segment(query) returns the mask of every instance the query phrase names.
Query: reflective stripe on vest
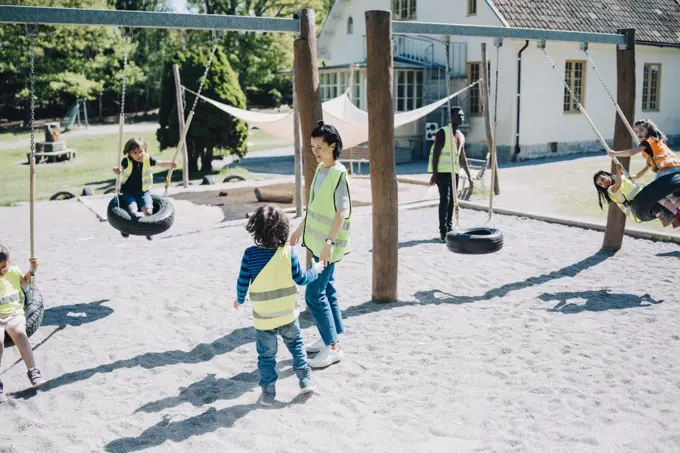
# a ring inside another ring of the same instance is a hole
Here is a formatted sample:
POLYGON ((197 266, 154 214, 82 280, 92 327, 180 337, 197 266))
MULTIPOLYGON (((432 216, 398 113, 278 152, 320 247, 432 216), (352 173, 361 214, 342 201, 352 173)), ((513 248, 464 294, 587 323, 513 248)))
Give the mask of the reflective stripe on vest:
POLYGON ((18 292, 17 292, 10 295, 0 298, 0 305, 7 304, 14 302, 20 301, 20 297, 18 292))
POLYGON ((680 160, 676 154, 668 146, 665 142, 655 138, 650 138, 645 139, 649 144, 652 151, 652 156, 647 158, 647 165, 654 171, 664 170, 668 168, 680 167, 680 160))
POLYGON ((289 246, 285 246, 278 249, 274 255, 261 271, 251 286, 249 295, 253 308, 253 326, 259 330, 271 330, 292 323, 298 316, 297 297, 295 285, 292 275, 291 250, 289 246))
MULTIPOLYGON (((457 147, 455 140, 452 145, 452 134, 450 131, 450 126, 447 125, 439 129, 445 131, 445 143, 440 153, 438 161, 437 170, 438 173, 442 173, 451 172, 451 163, 452 165, 451 152, 452 147, 456 154, 456 158, 454 161, 454 172, 459 174, 460 168, 460 162, 459 158, 461 150, 464 145, 464 136, 458 131, 458 140, 459 144, 457 147)), ((433 162, 436 140, 431 147, 428 166, 428 172, 433 173, 433 162)))
MULTIPOLYGON (((328 174, 321 184, 317 192, 312 192, 305 221, 303 237, 303 245, 317 257, 319 257, 325 245, 325 241, 328 237, 336 214, 335 203, 335 190, 342 181, 346 182, 350 194, 346 168, 339 163, 335 166, 330 168, 328 174)), ((350 201, 349 216, 345 219, 336 239, 336 244, 332 249, 331 263, 338 262, 351 251, 350 231, 351 225, 351 194, 350 201)), ((314 188, 317 175, 323 164, 318 165, 311 187, 314 188)))
MULTIPOLYGON (((145 153, 142 163, 142 190, 143 192, 147 191, 151 189, 153 185, 153 173, 152 168, 150 162, 150 156, 145 153)), ((133 159, 129 156, 127 156, 128 163, 127 167, 122 169, 121 174, 121 184, 125 184, 125 183, 129 178, 131 174, 133 166, 133 159)))

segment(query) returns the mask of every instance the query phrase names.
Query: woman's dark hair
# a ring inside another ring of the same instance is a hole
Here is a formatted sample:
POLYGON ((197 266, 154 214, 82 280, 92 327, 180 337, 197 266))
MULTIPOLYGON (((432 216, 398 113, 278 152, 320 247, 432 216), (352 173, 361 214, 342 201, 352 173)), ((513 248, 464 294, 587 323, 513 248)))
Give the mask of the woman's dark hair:
POLYGON ((595 187, 598 192, 598 200, 600 208, 603 209, 603 203, 605 202, 608 204, 612 202, 607 189, 602 187, 597 184, 597 181, 600 176, 605 176, 611 178, 611 182, 615 182, 615 176, 608 172, 601 170, 594 174, 593 180, 595 187))
POLYGON ((4 246, 0 245, 0 262, 3 262, 9 260, 9 252, 4 246))
POLYGON ((662 142, 667 143, 667 137, 658 127, 652 120, 648 119, 645 119, 634 122, 634 126, 643 126, 647 128, 649 138, 650 136, 662 142))
POLYGON ((317 127, 312 131, 311 138, 322 138, 325 143, 329 145, 335 144, 336 145, 333 151, 333 157, 336 161, 339 158, 343 147, 342 140, 339 133, 335 127, 331 125, 325 124, 323 120, 317 122, 317 127))
POLYGON ((269 205, 258 208, 249 220, 246 226, 246 230, 253 236, 256 245, 265 248, 278 248, 283 246, 288 242, 290 227, 288 218, 281 208, 275 205, 269 205))
POLYGON ((128 140, 125 144, 123 154, 127 155, 135 149, 139 149, 145 151, 147 150, 147 143, 143 138, 139 137, 135 137, 128 140))

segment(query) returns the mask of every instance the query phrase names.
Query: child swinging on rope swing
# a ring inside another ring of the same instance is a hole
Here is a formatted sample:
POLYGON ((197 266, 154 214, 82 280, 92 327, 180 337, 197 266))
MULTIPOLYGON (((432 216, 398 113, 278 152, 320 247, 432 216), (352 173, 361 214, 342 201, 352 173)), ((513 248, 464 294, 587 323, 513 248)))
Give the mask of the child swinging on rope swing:
POLYGON ((133 138, 127 141, 123 152, 124 156, 120 167, 113 168, 113 172, 117 175, 121 174, 121 207, 129 212, 132 216, 140 217, 153 214, 153 204, 150 190, 153 184, 153 176, 152 167, 156 166, 164 168, 177 168, 177 163, 173 161, 159 161, 147 154, 147 144, 143 138, 133 138))
MULTIPOLYGON (((650 169, 655 173, 655 179, 674 173, 680 172, 680 158, 667 146, 667 138, 659 129, 654 122, 648 119, 635 122, 633 129, 641 143, 637 147, 629 150, 615 151, 610 151, 610 155, 616 157, 631 157, 641 152, 645 154, 647 166, 632 178, 637 179, 650 169)), ((674 226, 680 223, 680 198, 669 196, 659 201, 670 213, 674 214, 674 219, 669 219, 662 214, 658 215, 665 226, 674 220, 674 226)), ((628 201, 633 200, 634 194, 627 196, 628 201)), ((601 187, 596 180, 596 186, 601 187)), ((636 193, 642 188, 638 188, 635 192, 636 193)), ((616 174, 621 173, 620 168, 616 174)))

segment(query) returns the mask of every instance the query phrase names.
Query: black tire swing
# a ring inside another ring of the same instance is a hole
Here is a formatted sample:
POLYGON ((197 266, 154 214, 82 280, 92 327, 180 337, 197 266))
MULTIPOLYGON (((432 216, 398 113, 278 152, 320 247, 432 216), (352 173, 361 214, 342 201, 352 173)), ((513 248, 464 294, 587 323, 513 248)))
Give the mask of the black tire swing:
MULTIPOLYGON (((167 195, 171 180, 173 169, 169 168, 165 183, 165 193, 161 196, 152 194, 153 214, 139 218, 130 214, 127 210, 121 208, 120 183, 120 173, 116 180, 115 196, 111 200, 107 208, 107 220, 112 227, 120 231, 121 235, 126 238, 130 235, 145 236, 149 241, 155 235, 165 232, 172 227, 175 219, 174 205, 169 200, 167 195)), ((216 34, 213 38, 213 45, 211 53, 198 89, 198 93, 183 128, 173 160, 174 163, 184 142, 195 112, 198 100, 217 49, 221 40, 216 34)), ((121 98, 121 109, 119 123, 119 151, 116 166, 120 165, 124 146, 124 106, 126 82, 126 71, 128 59, 128 49, 131 38, 126 40, 123 70, 123 78, 121 98)))
MULTIPOLYGON (((27 32, 30 42, 30 58, 29 56, 30 70, 29 78, 30 84, 30 116, 31 142, 29 163, 30 167, 30 199, 29 206, 30 228, 30 254, 31 258, 35 258, 35 243, 34 239, 35 221, 35 175, 36 177, 35 164, 36 166, 34 141, 35 135, 35 118, 34 120, 35 104, 34 100, 35 92, 35 75, 34 71, 35 63, 35 40, 37 36, 37 31, 33 32, 27 32)), ((26 333, 29 338, 38 330, 42 322, 44 314, 44 304, 42 295, 38 288, 34 285, 34 277, 32 277, 31 285, 26 292, 22 289, 24 296, 24 312, 26 319, 26 333)), ((3 343, 5 347, 10 347, 14 345, 13 340, 4 332, 3 343)))
MULTIPOLYGON (((461 149, 453 150, 454 136, 449 141, 451 149, 452 163, 451 167, 455 218, 455 226, 446 236, 446 245, 449 251, 460 254, 487 254, 497 252, 503 248, 503 233, 493 226, 493 198, 497 168, 496 159, 496 132, 498 96, 498 70, 499 52, 502 41, 498 39, 495 43, 496 49, 496 83, 494 109, 493 134, 494 132, 493 142, 490 146, 492 168, 488 218, 485 226, 463 229, 459 225, 459 206, 455 170, 455 164, 459 162, 461 149)), ((449 93, 449 76, 450 72, 449 61, 450 37, 445 43, 447 55, 446 65, 447 83, 447 97, 449 93)), ((480 91, 485 100, 485 105, 488 105, 488 80, 480 80, 480 91)), ((449 96, 448 103, 449 124, 451 127, 451 102, 449 96)), ((488 79, 488 69, 484 64, 483 73, 488 79)), ((488 108, 484 120, 489 121, 488 108)), ((448 132, 452 134, 454 128, 450 127, 448 132)))

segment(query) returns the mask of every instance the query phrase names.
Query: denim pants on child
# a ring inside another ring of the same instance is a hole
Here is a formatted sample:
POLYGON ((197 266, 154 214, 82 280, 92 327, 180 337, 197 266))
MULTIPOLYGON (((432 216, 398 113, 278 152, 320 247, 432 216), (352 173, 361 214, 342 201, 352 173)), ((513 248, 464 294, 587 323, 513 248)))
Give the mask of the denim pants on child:
POLYGON ((121 207, 129 212, 133 212, 132 207, 136 205, 138 210, 153 209, 153 203, 150 191, 143 191, 135 194, 131 193, 122 192, 120 198, 121 203, 121 207))
POLYGON ((308 379, 311 373, 298 320, 291 323, 272 330, 256 330, 256 349, 258 354, 259 386, 269 388, 273 387, 277 380, 278 376, 275 368, 278 345, 277 334, 282 336, 283 341, 293 358, 293 367, 299 380, 308 379))
MULTIPOLYGON (((316 280, 310 283, 306 286, 305 297, 305 301, 319 331, 321 337, 327 346, 337 342, 337 336, 344 331, 341 312, 339 308, 334 276, 335 263, 331 263, 325 267, 316 280)), ((318 257, 314 256, 314 261, 318 263, 318 257)))

